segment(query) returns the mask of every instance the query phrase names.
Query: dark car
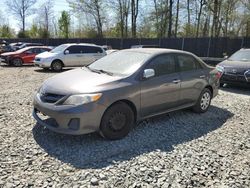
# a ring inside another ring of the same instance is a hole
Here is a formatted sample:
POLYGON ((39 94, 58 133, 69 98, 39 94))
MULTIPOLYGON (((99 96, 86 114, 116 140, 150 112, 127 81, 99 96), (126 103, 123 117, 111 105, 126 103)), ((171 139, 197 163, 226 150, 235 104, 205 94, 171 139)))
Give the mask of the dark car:
POLYGON ((23 44, 17 47, 17 49, 21 49, 26 47, 37 46, 45 46, 41 43, 23 43, 23 44))
POLYGON ((197 57, 192 54, 187 52, 167 49, 137 49, 122 50, 104 57, 85 67, 59 74, 45 81, 42 86, 36 94, 34 100, 34 108, 33 115, 40 125, 42 125, 56 132, 75 135, 80 134, 84 134, 97 131, 106 138, 111 139, 118 139, 127 135, 136 122, 153 116, 185 108, 193 108, 194 112, 202 113, 206 112, 210 105, 211 99, 217 95, 219 84, 219 76, 218 71, 213 67, 208 66, 197 57), (45 117, 39 114, 47 115, 45 117))
POLYGON ((235 53, 230 57, 217 65, 217 69, 221 71, 222 72, 222 76, 220 80, 220 85, 222 86, 225 84, 233 84, 250 85, 250 49, 241 49, 235 53))

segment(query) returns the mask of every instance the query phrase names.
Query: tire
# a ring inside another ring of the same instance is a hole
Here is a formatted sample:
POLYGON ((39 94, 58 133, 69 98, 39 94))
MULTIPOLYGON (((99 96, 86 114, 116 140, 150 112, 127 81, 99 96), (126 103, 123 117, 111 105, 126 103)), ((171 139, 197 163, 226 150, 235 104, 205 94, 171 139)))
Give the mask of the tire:
POLYGON ((193 111, 197 113, 205 113, 208 109, 211 103, 212 95, 211 91, 209 90, 211 89, 205 88, 201 93, 198 100, 196 104, 193 108, 193 111))
POLYGON ((51 68, 52 70, 58 72, 62 71, 63 65, 64 64, 60 61, 54 61, 53 63, 52 61, 51 68))
POLYGON ((113 105, 107 109, 102 118, 101 124, 100 127, 100 135, 107 139, 111 140, 115 140, 120 139, 126 136, 127 136, 134 124, 135 119, 133 110, 125 103, 123 102, 118 102, 113 105))
POLYGON ((23 65, 23 60, 20 58, 14 58, 11 62, 12 65, 16 67, 19 67, 23 65))

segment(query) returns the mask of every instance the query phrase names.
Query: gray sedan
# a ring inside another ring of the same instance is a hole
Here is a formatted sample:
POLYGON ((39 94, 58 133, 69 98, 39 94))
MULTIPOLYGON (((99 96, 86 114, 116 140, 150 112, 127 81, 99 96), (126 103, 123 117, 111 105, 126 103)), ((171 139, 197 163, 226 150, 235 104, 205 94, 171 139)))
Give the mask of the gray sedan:
POLYGON ((33 115, 39 124, 59 133, 78 135, 97 131, 104 137, 108 139, 119 139, 126 136, 136 122, 157 115, 185 108, 192 108, 195 112, 202 113, 206 112, 210 105, 211 99, 216 96, 218 92, 220 73, 215 69, 205 64, 197 57, 190 53, 182 51, 166 49, 129 49, 119 51, 102 58, 93 63, 89 66, 61 73, 45 81, 34 97, 34 108, 33 115))

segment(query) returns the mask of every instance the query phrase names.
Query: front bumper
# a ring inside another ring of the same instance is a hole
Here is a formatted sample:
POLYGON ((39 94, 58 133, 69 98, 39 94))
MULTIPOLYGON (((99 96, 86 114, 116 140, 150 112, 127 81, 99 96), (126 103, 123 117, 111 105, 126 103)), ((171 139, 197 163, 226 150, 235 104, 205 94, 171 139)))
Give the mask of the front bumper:
POLYGON ((42 125, 55 132, 66 134, 75 135, 79 135, 94 132, 99 130, 99 126, 104 112, 106 110, 106 106, 96 103, 91 103, 78 106, 64 105, 58 105, 42 102, 38 93, 34 97, 34 103, 33 117, 37 120, 38 124, 42 125), (39 116, 39 112, 50 118, 43 119, 39 116))
POLYGON ((229 83, 235 84, 233 83, 238 84, 250 84, 250 76, 245 75, 231 74, 223 74, 221 78, 220 77, 220 82, 223 83, 227 83, 231 84, 229 83))
POLYGON ((43 68, 49 68, 51 66, 51 62, 37 61, 35 59, 34 64, 35 66, 43 68))

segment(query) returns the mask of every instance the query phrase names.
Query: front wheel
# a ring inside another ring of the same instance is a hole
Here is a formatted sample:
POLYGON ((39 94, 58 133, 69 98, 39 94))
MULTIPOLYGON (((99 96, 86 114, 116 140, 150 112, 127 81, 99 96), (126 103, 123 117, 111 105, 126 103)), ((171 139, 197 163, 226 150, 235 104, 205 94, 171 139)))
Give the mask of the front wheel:
POLYGON ((58 61, 54 61, 53 63, 52 61, 51 68, 52 70, 58 72, 62 70, 63 66, 62 62, 58 61))
POLYGON ((100 127, 100 133, 104 138, 112 140, 120 139, 128 135, 128 134, 134 123, 135 118, 132 110, 126 103, 122 102, 118 102, 107 109, 103 116, 100 127))
POLYGON ((211 91, 207 88, 205 88, 201 93, 198 100, 196 104, 193 108, 193 111, 197 113, 203 113, 207 111, 211 103, 212 95, 211 91))

